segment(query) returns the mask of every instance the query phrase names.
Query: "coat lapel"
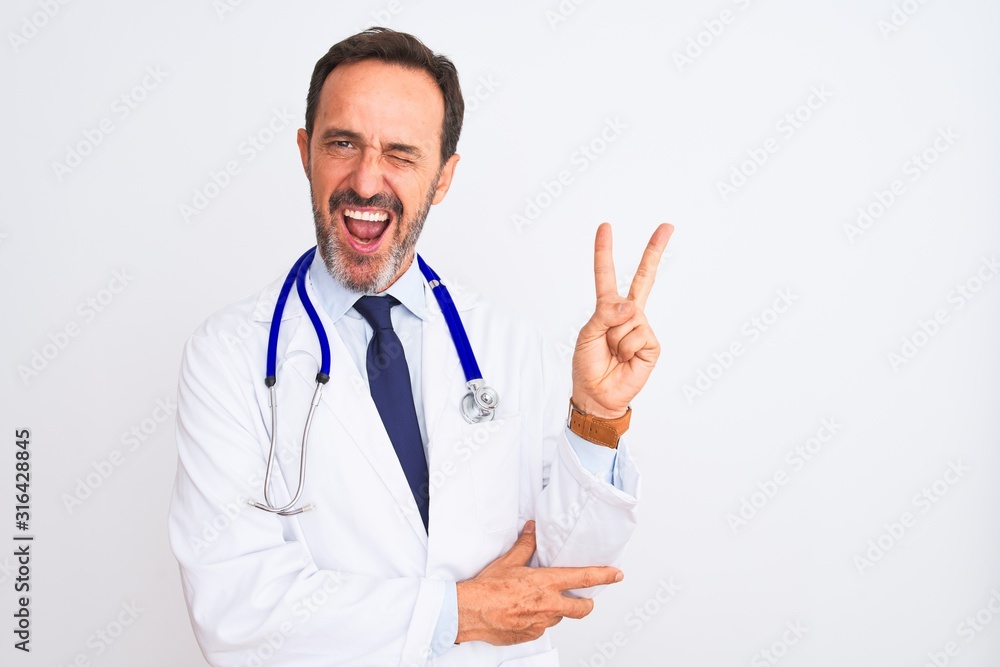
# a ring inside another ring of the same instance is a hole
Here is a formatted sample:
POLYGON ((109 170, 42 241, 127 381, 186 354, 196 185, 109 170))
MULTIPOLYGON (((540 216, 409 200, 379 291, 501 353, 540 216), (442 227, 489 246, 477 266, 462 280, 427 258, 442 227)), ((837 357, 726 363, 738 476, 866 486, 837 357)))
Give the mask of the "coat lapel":
POLYGON ((458 410, 458 402, 463 394, 465 383, 460 367, 461 365, 444 316, 430 288, 425 285, 428 318, 422 324, 422 334, 421 385, 426 429, 428 440, 433 445, 443 413, 449 404, 453 404, 454 409, 458 410))

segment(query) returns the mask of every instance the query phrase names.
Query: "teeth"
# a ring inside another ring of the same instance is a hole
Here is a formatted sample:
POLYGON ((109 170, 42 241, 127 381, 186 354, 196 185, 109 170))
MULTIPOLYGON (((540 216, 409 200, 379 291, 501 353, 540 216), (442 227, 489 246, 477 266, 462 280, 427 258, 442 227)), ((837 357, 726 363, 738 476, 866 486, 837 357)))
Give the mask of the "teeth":
POLYGON ((380 222, 388 220, 389 216, 388 213, 382 212, 361 212, 348 209, 344 213, 345 216, 353 219, 369 221, 378 221, 380 222))

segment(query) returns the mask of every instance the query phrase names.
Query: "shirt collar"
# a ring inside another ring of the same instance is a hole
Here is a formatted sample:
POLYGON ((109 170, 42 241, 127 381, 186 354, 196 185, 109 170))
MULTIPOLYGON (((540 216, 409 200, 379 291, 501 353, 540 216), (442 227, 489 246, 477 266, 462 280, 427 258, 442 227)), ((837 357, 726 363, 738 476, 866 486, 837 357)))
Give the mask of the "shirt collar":
MULTIPOLYGON (((355 302, 367 293, 353 291, 342 285, 331 276, 318 250, 317 250, 310 266, 309 273, 312 285, 318 296, 322 306, 333 322, 337 322, 344 315, 353 309, 355 302)), ((412 313, 422 320, 426 320, 428 316, 425 293, 424 280, 415 257, 404 273, 385 291, 378 294, 383 295, 390 294, 412 313)), ((361 317, 355 312, 352 316, 361 317)))

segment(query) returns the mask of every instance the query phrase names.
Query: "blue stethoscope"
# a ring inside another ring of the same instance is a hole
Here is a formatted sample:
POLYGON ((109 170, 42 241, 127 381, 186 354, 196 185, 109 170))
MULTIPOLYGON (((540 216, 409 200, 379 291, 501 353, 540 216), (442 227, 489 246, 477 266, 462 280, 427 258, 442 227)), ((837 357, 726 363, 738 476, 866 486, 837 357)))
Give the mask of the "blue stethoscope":
MULTIPOLYGON (((267 351, 265 384, 268 388, 271 417, 271 429, 270 446, 264 482, 264 503, 252 502, 253 507, 283 516, 292 516, 314 508, 312 504, 296 507, 304 489, 307 443, 314 412, 320 401, 323 386, 330 380, 330 348, 326 331, 306 291, 305 278, 316 251, 315 245, 297 260, 286 277, 278 296, 270 328, 267 351), (277 440, 276 415, 276 383, 277 345, 281 318, 293 284, 318 337, 321 350, 320 368, 316 378, 316 385, 305 423, 300 452, 299 478, 295 495, 288 504, 280 507, 276 506, 270 497, 270 482, 277 440)), ((460 413, 469 424, 493 420, 499 400, 497 392, 485 384, 467 335, 451 296, 438 275, 417 255, 418 267, 427 281, 442 311, 461 362, 469 391, 460 402, 460 413)))

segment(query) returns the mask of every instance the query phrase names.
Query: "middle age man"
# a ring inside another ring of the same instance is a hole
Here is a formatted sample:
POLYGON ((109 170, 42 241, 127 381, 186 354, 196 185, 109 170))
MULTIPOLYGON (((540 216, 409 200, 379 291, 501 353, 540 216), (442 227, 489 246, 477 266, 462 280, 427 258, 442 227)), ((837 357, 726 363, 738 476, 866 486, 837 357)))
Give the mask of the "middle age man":
MULTIPOLYGON (((288 518, 248 508, 208 545, 190 538, 232 498, 259 498, 271 427, 263 367, 276 285, 213 316, 188 342, 182 366, 178 411, 179 470, 171 516, 171 536, 198 641, 213 665, 245 665, 257 660, 277 665, 424 665, 550 667, 560 663, 544 631, 565 617, 580 618, 591 612, 593 587, 621 580, 617 563, 634 529, 639 477, 620 437, 629 424, 629 404, 649 376, 660 349, 642 311, 672 227, 663 224, 654 232, 627 297, 619 297, 611 255, 610 225, 599 226, 595 247, 596 309, 578 337, 571 377, 535 332, 474 299, 458 299, 458 310, 487 381, 501 396, 492 422, 466 424, 458 407, 468 389, 448 325, 414 258, 415 246, 428 210, 445 197, 454 176, 463 105, 454 66, 408 34, 373 28, 338 43, 316 64, 298 142, 312 197, 318 246, 306 289, 330 338, 332 373, 313 421, 304 502, 317 509, 288 518), (241 330, 240 346, 227 343, 241 330)), ((286 434, 300 434, 316 374, 319 345, 302 303, 293 296, 282 317, 279 341, 278 426, 286 434)), ((277 503, 289 502, 298 480, 298 440, 288 435, 281 443, 272 493, 277 503)))

